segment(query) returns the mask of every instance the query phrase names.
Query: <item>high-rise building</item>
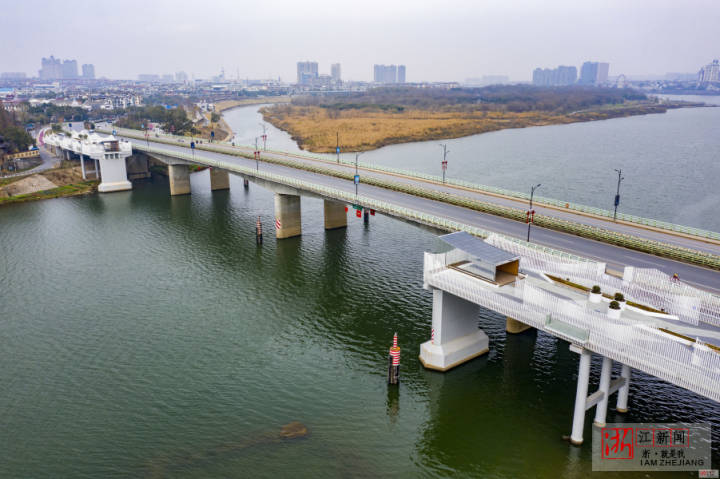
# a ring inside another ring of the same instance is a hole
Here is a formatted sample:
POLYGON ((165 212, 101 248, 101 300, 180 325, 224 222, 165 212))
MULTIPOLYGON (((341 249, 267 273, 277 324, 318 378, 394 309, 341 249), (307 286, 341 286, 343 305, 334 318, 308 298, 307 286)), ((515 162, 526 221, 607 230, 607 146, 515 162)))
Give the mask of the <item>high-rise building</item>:
POLYGON ((398 83, 398 70, 396 65, 380 65, 376 64, 374 67, 374 82, 378 83, 387 84, 398 83))
POLYGON ((598 85, 607 82, 609 70, 609 63, 595 62, 584 62, 581 68, 580 77, 578 81, 579 84, 590 85, 598 85))
POLYGON ((156 74, 139 74, 138 76, 138 80, 142 82, 156 82, 160 81, 160 76, 156 74))
POLYGON ((94 65, 92 64, 83 64, 82 67, 82 77, 85 79, 95 79, 95 72, 94 65))
POLYGON ((314 80, 318 78, 318 62, 304 61, 306 62, 297 62, 297 83, 299 84, 306 85, 311 84, 314 80))
POLYGON ((48 80, 52 80, 59 79, 63 78, 63 74, 62 63, 59 59, 55 59, 52 55, 48 58, 42 58, 41 63, 41 68, 38 73, 40 79, 48 80))
POLYGON ((720 82, 720 62, 717 58, 713 61, 699 70, 697 79, 698 85, 702 86, 706 86, 710 83, 716 82, 720 82))
POLYGON ((62 79, 73 79, 78 78, 78 68, 76 60, 64 60, 62 63, 62 79))
POLYGON ((331 65, 331 76, 333 81, 336 82, 341 82, 341 67, 340 63, 335 63, 331 65))
POLYGON ((575 83, 577 79, 577 69, 573 66, 560 66, 554 69, 544 69, 536 68, 533 72, 533 85, 540 86, 557 86, 570 85, 575 83))
POLYGON ((405 65, 400 65, 398 66, 397 75, 397 82, 403 84, 406 82, 406 69, 405 65))
POLYGON ((180 71, 175 73, 175 81, 178 83, 187 83, 188 79, 188 77, 187 73, 183 71, 180 71))

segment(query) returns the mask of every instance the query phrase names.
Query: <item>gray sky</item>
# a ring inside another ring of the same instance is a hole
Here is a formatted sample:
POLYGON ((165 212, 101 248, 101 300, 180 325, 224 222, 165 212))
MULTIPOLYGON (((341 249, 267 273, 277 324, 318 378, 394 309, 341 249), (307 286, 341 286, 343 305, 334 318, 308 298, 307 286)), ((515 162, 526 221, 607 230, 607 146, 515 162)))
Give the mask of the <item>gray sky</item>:
POLYGON ((458 0, 433 1, 413 0, 337 0, 251 1, 195 0, 94 1, 72 0, 5 0, 1 9, 3 18, 0 34, 0 71, 23 71, 35 77, 43 56, 77 59, 79 64, 94 63, 97 76, 135 79, 139 73, 173 73, 181 69, 202 79, 218 73, 223 66, 227 75, 254 78, 282 77, 284 81, 295 81, 297 60, 318 60, 320 73, 329 73, 331 62, 341 62, 344 79, 371 80, 373 63, 407 64, 407 81, 451 81, 491 74, 506 74, 514 80, 530 80, 533 67, 554 67, 560 64, 579 66, 586 60, 610 62, 610 75, 663 74, 667 72, 694 72, 720 54, 720 0, 458 0))

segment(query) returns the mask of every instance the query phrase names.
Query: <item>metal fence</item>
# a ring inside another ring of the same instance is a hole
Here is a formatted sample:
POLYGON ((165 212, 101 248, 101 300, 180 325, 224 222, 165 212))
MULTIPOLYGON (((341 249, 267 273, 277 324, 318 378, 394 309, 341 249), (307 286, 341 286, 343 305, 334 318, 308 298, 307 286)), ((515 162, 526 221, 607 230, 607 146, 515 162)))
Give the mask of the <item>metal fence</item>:
POLYGON ((620 319, 616 320, 563 299, 530 284, 493 289, 483 286, 481 281, 447 268, 448 258, 443 254, 425 253, 424 272, 424 283, 470 301, 605 356, 720 402, 720 355, 701 342, 692 343, 647 326, 620 319))

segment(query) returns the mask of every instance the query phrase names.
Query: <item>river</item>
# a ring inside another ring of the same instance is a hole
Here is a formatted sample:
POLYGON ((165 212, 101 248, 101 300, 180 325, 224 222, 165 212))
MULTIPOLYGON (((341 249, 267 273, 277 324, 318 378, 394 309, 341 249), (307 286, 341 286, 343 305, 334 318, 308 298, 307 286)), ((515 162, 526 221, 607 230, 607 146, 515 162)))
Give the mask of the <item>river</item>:
MULTIPOLYGON (((591 412, 586 415, 586 445, 577 449, 560 439, 570 431, 578 360, 567 344, 541 332, 506 337, 504 318, 484 310, 478 324, 490 337, 490 353, 446 374, 424 371, 417 358, 419 346, 430 335, 431 295, 422 288, 422 252, 434 247, 434 233, 387 217, 373 216, 368 227, 353 215, 346 230, 324 232, 321 200, 303 198, 303 237, 276 242, 272 236, 273 194, 251 183, 249 191, 233 176, 230 191, 210 192, 208 172, 192 174, 192 196, 170 197, 167 183, 160 179, 137 185, 133 191, 19 204, 0 208, 0 339, 0 477, 388 477, 587 477, 590 473, 591 412), (387 352, 396 331, 402 348, 401 384, 396 391, 385 385, 387 352), (305 439, 274 440, 283 424, 300 420, 310 431, 305 439), (267 232, 264 246, 255 246, 254 225, 259 215, 267 232)), ((634 374, 628 414, 609 412, 608 422, 685 421, 713 423, 715 467, 720 459, 720 405, 641 373, 634 374)), ((258 128, 256 108, 242 108, 225 114, 240 137, 256 134, 242 129, 232 116, 242 116, 249 130, 258 128)), ((591 382, 597 384, 600 364, 595 358, 591 382)), ((622 474, 604 473, 598 477, 627 477, 622 474)))
MULTIPOLYGON (((441 175, 442 143, 448 144, 448 177, 529 193, 531 185, 541 183, 538 195, 612 210, 617 186, 617 169, 623 170, 620 211, 627 213, 720 232, 720 216, 715 213, 720 205, 720 194, 716 185, 720 172, 720 108, 689 108, 670 110, 666 113, 562 125, 505 130, 443 141, 419 142, 388 146, 361 154, 361 161, 441 175)), ((261 115, 253 114, 257 106, 225 112, 225 117, 241 126, 237 141, 249 145, 260 132, 261 115)), ((300 151, 288 134, 271 126, 268 135, 268 148, 290 151, 300 151)), ((720 105, 720 96, 665 96, 670 98, 720 105)), ((354 160, 354 153, 346 153, 346 160, 354 160)))

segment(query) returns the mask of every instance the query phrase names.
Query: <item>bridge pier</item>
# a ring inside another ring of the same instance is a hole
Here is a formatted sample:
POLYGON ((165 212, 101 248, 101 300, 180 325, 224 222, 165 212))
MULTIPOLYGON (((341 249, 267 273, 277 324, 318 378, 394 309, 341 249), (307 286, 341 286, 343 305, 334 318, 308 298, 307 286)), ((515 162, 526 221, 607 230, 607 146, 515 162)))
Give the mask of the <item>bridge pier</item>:
POLYGON ((518 334, 532 328, 532 327, 526 324, 514 319, 515 318, 506 317, 506 332, 512 334, 518 334))
POLYGON ((276 238, 281 239, 293 237, 301 235, 301 207, 300 196, 296 195, 284 194, 276 193, 274 202, 275 204, 275 218, 276 238))
POLYGON ((616 406, 616 410, 621 413, 626 413, 628 410, 628 404, 629 390, 631 374, 631 370, 629 366, 623 364, 621 370, 621 377, 624 381, 623 380, 623 385, 619 388, 617 402, 616 406))
POLYGON ((342 228, 347 226, 347 214, 345 210, 345 205, 336 201, 324 200, 324 226, 326 230, 342 228))
POLYGON ((573 419, 572 430, 570 440, 573 445, 581 445, 583 442, 583 437, 585 414, 587 407, 587 396, 589 377, 591 358, 591 352, 585 349, 581 349, 580 355, 574 412, 573 419))
POLYGON ((172 196, 188 194, 191 193, 189 173, 188 165, 182 164, 176 164, 174 165, 168 165, 168 172, 170 187, 170 193, 172 196))
POLYGON ((80 157, 80 161, 82 176, 83 180, 87 180, 85 167, 84 160, 84 156, 81 152, 79 156, 80 157))
POLYGON ((212 191, 230 189, 229 179, 229 175, 228 171, 215 168, 210 168, 210 182, 212 191))
POLYGON ((598 403, 596 409, 596 413, 594 421, 594 424, 599 427, 604 427, 606 424, 606 418, 608 402, 610 391, 610 380, 612 369, 612 365, 613 361, 609 358, 603 357, 599 388, 602 393, 602 397, 598 403))
POLYGON ((433 301, 432 324, 434 335, 432 339, 422 344, 420 350, 420 360, 425 368, 441 371, 445 371, 486 353, 489 351, 489 338, 477 325, 480 306, 439 289, 433 289, 433 301))

